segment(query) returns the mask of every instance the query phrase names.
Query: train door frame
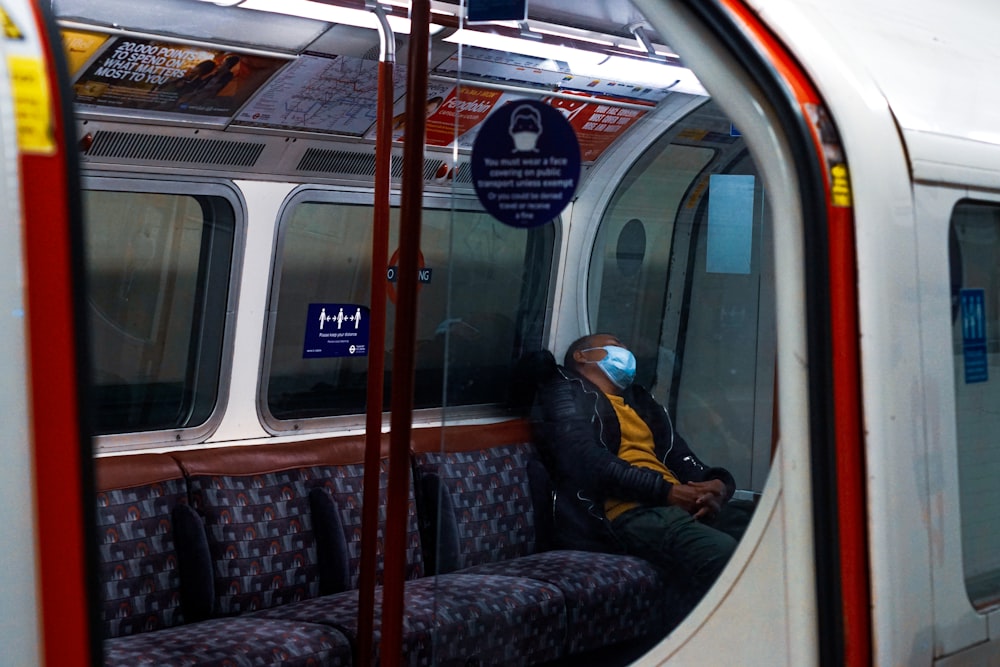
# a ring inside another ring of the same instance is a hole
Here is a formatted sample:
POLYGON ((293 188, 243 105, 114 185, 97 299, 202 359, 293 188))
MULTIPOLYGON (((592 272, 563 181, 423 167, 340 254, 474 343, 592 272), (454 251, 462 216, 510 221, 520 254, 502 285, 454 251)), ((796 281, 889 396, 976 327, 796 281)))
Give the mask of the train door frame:
MULTIPOLYGON (((857 302, 863 407, 866 510, 863 521, 867 534, 868 574, 871 644, 869 662, 876 664, 897 664, 900 660, 925 661, 933 654, 932 569, 932 545, 928 526, 927 481, 930 461, 926 421, 934 412, 926 412, 926 372, 904 361, 921 358, 920 337, 911 335, 916 323, 927 323, 919 310, 926 288, 917 281, 915 268, 924 266, 916 238, 922 227, 915 211, 911 163, 904 135, 879 84, 873 78, 860 50, 838 49, 828 36, 837 32, 817 8, 782 0, 756 1, 752 5, 782 20, 771 22, 778 37, 791 48, 813 80, 821 84, 822 93, 837 124, 843 149, 850 159, 859 298, 857 302), (910 546, 903 555, 900 545, 910 546)), ((937 253, 947 244, 937 240, 937 253)))
MULTIPOLYGON (((816 580, 811 508, 813 493, 811 478, 800 471, 809 468, 809 443, 815 436, 807 411, 794 409, 809 392, 809 380, 806 367, 795 360, 811 358, 818 353, 809 347, 806 336, 805 269, 805 237, 799 176, 790 166, 795 164, 788 144, 770 128, 780 126, 770 105, 757 85, 734 73, 742 70, 704 20, 679 7, 670 12, 651 3, 639 3, 651 22, 668 32, 688 61, 701 63, 700 80, 715 82, 710 91, 740 129, 755 155, 783 156, 758 165, 774 211, 775 272, 785 278, 775 283, 778 345, 777 381, 779 405, 777 427, 782 437, 761 501, 764 505, 777 496, 772 518, 757 517, 750 530, 763 523, 770 536, 757 544, 781 543, 780 553, 772 555, 782 573, 780 615, 767 617, 783 619, 784 658, 787 664, 818 664, 822 649, 818 644, 816 580), (749 92, 755 101, 751 108, 742 91, 749 92)), ((740 595, 740 588, 726 579, 727 571, 685 623, 702 625, 700 635, 713 636, 712 628, 725 633, 724 626, 710 624, 713 603, 717 605, 722 594, 732 597, 740 595)), ((654 652, 657 664, 690 649, 696 656, 699 649, 715 651, 712 640, 689 635, 684 624, 654 652)), ((741 551, 754 543, 756 533, 748 531, 733 560, 740 558, 741 551)), ((745 654, 730 656, 735 660, 754 660, 745 654)), ((756 557, 769 557, 763 550, 756 557)))
MULTIPOLYGON (((778 220, 787 215, 799 224, 804 279, 795 286, 805 292, 790 296, 788 282, 797 282, 782 267, 786 233, 796 233, 775 221, 776 274, 783 277, 778 283, 779 391, 779 426, 786 457, 805 456, 782 476, 783 488, 798 505, 796 511, 786 511, 790 538, 797 540, 786 563, 789 573, 806 575, 785 591, 792 609, 814 609, 808 621, 796 612, 788 615, 791 663, 869 665, 872 648, 869 581, 865 461, 861 401, 857 271, 850 183, 836 126, 845 120, 824 105, 825 85, 821 94, 812 82, 820 79, 803 65, 816 50, 811 44, 774 33, 749 6, 735 0, 693 2, 668 8, 643 0, 636 4, 690 61, 707 63, 711 71, 699 70, 701 80, 726 109, 753 148, 754 132, 740 117, 740 106, 749 102, 731 94, 725 83, 728 77, 738 90, 757 89, 761 94, 753 99, 776 121, 758 129, 770 137, 771 127, 783 128, 783 137, 775 137, 790 158, 770 168, 789 168, 788 179, 767 179, 768 165, 761 165, 768 191, 794 183, 795 190, 772 207, 778 220), (804 359, 808 359, 808 390, 795 396, 786 380, 789 362, 787 342, 795 339, 787 318, 788 299, 804 301, 807 341, 804 359), (785 424, 804 417, 809 420, 807 444, 797 443, 785 424), (802 210, 781 210, 782 204, 801 204, 802 210), (746 72, 752 80, 732 77, 732 72, 746 72), (800 414, 803 397, 807 397, 807 416, 800 414)), ((787 7, 794 19, 802 16, 795 7, 787 7)))
MULTIPOLYGON (((33 535, 37 523, 35 503, 23 501, 34 494, 33 476, 24 473, 32 470, 27 357, 27 340, 24 318, 25 300, 23 291, 22 216, 20 185, 19 150, 15 125, 14 95, 8 70, 8 40, 0 37, 0 156, 2 167, 0 186, 0 217, 7 222, 0 232, 0 270, 3 274, 0 307, 8 319, 0 334, 5 355, 0 363, 0 380, 5 408, 5 420, 8 437, 0 455, 0 500, 4 507, 20 507, 22 511, 9 513, 5 522, 10 535, 33 535)), ((36 592, 40 581, 38 547, 34 539, 5 540, 0 562, 0 587, 21 613, 5 614, 0 623, 0 632, 5 638, 5 655, 16 664, 39 664, 42 651, 40 637, 42 629, 36 592)))
POLYGON ((85 323, 79 170, 67 71, 51 9, 45 4, 16 0, 4 3, 3 52, 12 84, 8 92, 16 107, 17 156, 19 174, 5 162, 2 177, 20 191, 21 214, 10 227, 20 236, 14 244, 22 264, 5 265, 16 272, 11 281, 21 293, 23 307, 9 311, 14 320, 12 328, 24 328, 26 372, 19 378, 27 399, 26 410, 29 465, 11 470, 28 481, 29 493, 16 500, 14 507, 27 507, 34 528, 9 541, 24 548, 34 546, 33 573, 25 572, 33 593, 36 625, 27 620, 22 625, 21 650, 45 664, 82 665, 96 663, 101 652, 98 636, 92 629, 97 607, 96 581, 87 574, 96 568, 96 530, 91 442, 86 425, 87 334, 85 323))

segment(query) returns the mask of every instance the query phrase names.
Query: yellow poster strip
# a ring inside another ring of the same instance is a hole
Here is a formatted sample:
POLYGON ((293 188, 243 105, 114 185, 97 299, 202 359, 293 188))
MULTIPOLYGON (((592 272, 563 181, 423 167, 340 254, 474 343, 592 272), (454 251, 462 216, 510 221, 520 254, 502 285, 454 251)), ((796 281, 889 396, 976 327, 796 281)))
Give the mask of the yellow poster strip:
POLYGON ((56 147, 53 135, 51 102, 44 62, 39 58, 10 55, 7 60, 14 100, 15 120, 18 146, 22 153, 42 154, 49 155, 55 152, 56 147))
POLYGON ((78 30, 63 29, 61 33, 69 71, 71 77, 78 73, 81 68, 108 39, 107 35, 78 30))

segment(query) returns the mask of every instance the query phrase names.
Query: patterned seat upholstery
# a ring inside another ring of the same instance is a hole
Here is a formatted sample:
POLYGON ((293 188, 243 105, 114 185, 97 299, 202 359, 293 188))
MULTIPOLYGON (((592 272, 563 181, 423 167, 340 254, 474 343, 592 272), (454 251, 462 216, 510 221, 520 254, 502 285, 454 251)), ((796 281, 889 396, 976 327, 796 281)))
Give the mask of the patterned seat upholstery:
POLYGON ((430 538, 436 541, 435 552, 439 572, 456 570, 462 574, 497 575, 535 579, 556 586, 565 598, 568 627, 566 653, 574 654, 623 641, 665 634, 670 626, 667 609, 671 595, 661 574, 646 561, 628 556, 564 550, 541 551, 531 499, 539 497, 529 478, 529 463, 537 457, 527 423, 517 421, 498 424, 489 429, 479 426, 450 428, 416 441, 414 454, 417 473, 422 479, 421 488, 430 493, 421 505, 430 517, 426 523, 439 528, 430 538))
MULTIPOLYGON (((554 660, 562 656, 566 625, 563 596, 557 587, 530 579, 487 575, 466 575, 457 573, 406 581, 404 592, 404 610, 402 634, 402 664, 415 666, 432 665, 531 665, 554 660)), ((354 638, 358 633, 358 591, 349 591, 261 612, 260 616, 288 621, 305 621, 329 624, 354 638)), ((382 588, 376 589, 373 645, 376 660, 380 656, 382 588)))
POLYGON ((665 585, 664 579, 647 561, 626 555, 563 550, 539 553, 509 561, 498 561, 462 570, 461 574, 480 575, 499 575, 528 578, 545 582, 558 588, 565 599, 567 620, 566 654, 571 655, 621 642, 664 635, 672 626, 672 618, 666 613, 672 595, 665 585))
MULTIPOLYGON (((408 506, 406 579, 404 593, 403 642, 403 665, 492 665, 533 664, 561 657, 565 628, 565 607, 562 593, 555 587, 536 580, 496 576, 469 576, 456 574, 425 578, 412 484, 408 506)), ((340 465, 323 484, 338 509, 339 528, 347 537, 348 580, 351 590, 357 587, 360 569, 361 499, 363 472, 361 465, 340 465)), ((352 591, 274 608, 260 614, 265 618, 323 623, 336 627, 352 638, 356 637, 358 628, 358 591, 352 591)), ((376 592, 374 649, 377 655, 381 632, 381 591, 376 592)), ((382 532, 377 535, 376 580, 381 583, 383 570, 382 532)), ((388 474, 384 459, 380 468, 380 507, 384 507, 388 474)))
MULTIPOLYGON (((97 484, 97 520, 100 539, 99 574, 104 596, 103 652, 105 665, 127 667, 142 665, 173 666, 218 665, 247 666, 280 663, 286 665, 351 665, 351 645, 343 634, 327 626, 247 618, 221 618, 192 623, 191 596, 185 592, 182 574, 200 581, 211 580, 184 568, 192 566, 181 557, 190 544, 185 545, 176 519, 178 509, 185 507, 188 500, 186 481, 175 460, 166 454, 98 458, 95 463, 97 484)), ((196 611, 205 604, 194 599, 196 611)), ((189 542, 200 536, 187 535, 189 542)))
MULTIPOLYGON (((352 665, 357 642, 364 447, 363 436, 98 459, 98 524, 103 538, 99 563, 104 595, 105 665, 352 665)), ((417 484, 411 485, 407 516, 402 662, 409 665, 526 665, 557 661, 611 644, 655 636, 666 630, 663 601, 670 598, 659 575, 644 561, 620 555, 546 550, 544 522, 546 502, 533 484, 539 468, 526 422, 414 430, 413 461, 417 484), (425 543, 420 530, 440 527, 425 543)), ((376 537, 375 654, 380 653, 384 539, 381 529, 376 537)), ((379 469, 379 520, 385 521, 387 469, 384 447, 379 469)))
POLYGON ((192 505, 204 519, 210 559, 215 581, 215 614, 225 616, 252 612, 316 597, 321 594, 321 571, 311 509, 310 492, 327 484, 329 479, 342 473, 341 466, 351 466, 363 459, 363 438, 338 440, 334 446, 330 440, 202 450, 178 453, 176 458, 187 475, 192 505))
POLYGON ((169 456, 151 454, 96 459, 98 558, 99 578, 103 596, 103 637, 114 638, 171 627, 185 623, 181 605, 181 586, 171 513, 176 506, 187 502, 186 486, 181 471, 169 456))
POLYGON ((334 628, 311 623, 281 621, 248 616, 208 620, 135 636, 109 640, 104 643, 104 664, 125 667, 151 666, 162 667, 192 667, 200 665, 218 667, 245 667, 280 664, 286 667, 349 667, 352 663, 352 650, 349 640, 334 628))

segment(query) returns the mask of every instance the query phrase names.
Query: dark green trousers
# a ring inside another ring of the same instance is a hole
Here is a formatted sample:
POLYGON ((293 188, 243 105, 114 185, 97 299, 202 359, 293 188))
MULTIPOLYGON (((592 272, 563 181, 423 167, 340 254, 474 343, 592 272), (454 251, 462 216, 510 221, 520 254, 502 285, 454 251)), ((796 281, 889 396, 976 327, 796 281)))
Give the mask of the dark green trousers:
MULTIPOLYGON (((650 562, 662 570, 692 604, 696 603, 717 578, 735 549, 737 541, 731 534, 695 520, 685 510, 672 506, 640 507, 627 511, 612 522, 612 529, 629 553, 650 562)), ((719 520, 729 519, 720 513, 719 520)))

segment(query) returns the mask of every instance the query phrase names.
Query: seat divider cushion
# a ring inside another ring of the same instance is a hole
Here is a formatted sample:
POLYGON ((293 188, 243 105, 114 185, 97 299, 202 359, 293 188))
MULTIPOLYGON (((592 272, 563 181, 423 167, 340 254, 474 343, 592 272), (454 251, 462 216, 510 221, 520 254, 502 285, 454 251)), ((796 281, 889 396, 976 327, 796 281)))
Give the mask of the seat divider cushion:
POLYGON ((531 491, 532 504, 534 508, 536 552, 543 552, 555 548, 554 542, 552 538, 554 534, 554 492, 548 472, 541 461, 536 458, 532 458, 527 461, 526 467, 531 491))
POLYGON ((187 622, 194 622, 210 618, 213 612, 215 599, 215 591, 211 557, 203 522, 200 516, 188 504, 179 504, 172 510, 172 517, 180 578, 181 605, 187 622))
POLYGON ((417 469, 417 498, 421 527, 421 540, 424 547, 424 557, 429 574, 445 574, 465 567, 461 552, 459 532, 454 508, 450 495, 437 474, 424 469, 417 469))
POLYGON ((309 498, 316 541, 317 555, 320 571, 320 595, 327 595, 347 590, 350 582, 349 563, 349 553, 346 539, 337 504, 327 489, 317 487, 310 491, 309 498))

